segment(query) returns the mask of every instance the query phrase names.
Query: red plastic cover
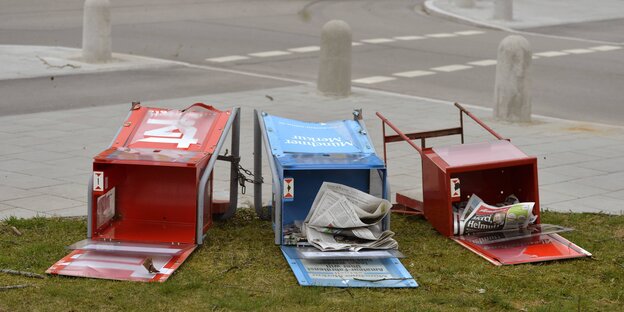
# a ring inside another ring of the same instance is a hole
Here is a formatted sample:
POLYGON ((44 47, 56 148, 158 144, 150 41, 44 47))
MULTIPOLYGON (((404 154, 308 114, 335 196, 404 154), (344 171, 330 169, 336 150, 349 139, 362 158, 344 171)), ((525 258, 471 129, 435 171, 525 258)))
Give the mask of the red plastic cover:
POLYGON ((479 244, 474 241, 461 236, 451 238, 455 241, 496 265, 509 265, 525 263, 565 259, 592 256, 590 253, 557 234, 542 234, 513 240, 491 243, 485 243, 479 244))
POLYGON ((68 247, 74 250, 49 268, 45 273, 60 275, 107 279, 147 282, 165 282, 173 273, 188 257, 195 249, 196 245, 188 244, 176 245, 128 243, 85 240, 68 247))
POLYGON ((110 148, 96 156, 95 159, 99 161, 132 163, 138 161, 143 163, 147 161, 186 164, 195 164, 214 152, 215 147, 221 136, 231 113, 230 110, 220 111, 211 106, 199 103, 184 110, 175 110, 147 107, 143 107, 133 110, 110 148))

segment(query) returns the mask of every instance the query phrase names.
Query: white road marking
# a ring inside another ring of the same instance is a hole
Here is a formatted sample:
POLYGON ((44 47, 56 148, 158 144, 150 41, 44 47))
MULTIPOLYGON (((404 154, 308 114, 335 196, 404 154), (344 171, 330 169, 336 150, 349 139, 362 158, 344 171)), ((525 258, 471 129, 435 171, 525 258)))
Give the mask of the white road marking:
POLYGON ((588 49, 570 49, 568 50, 564 50, 562 51, 568 53, 573 54, 583 54, 596 52, 596 51, 588 49))
POLYGON ((437 33, 435 34, 430 34, 424 35, 431 38, 445 38, 454 37, 458 35, 451 33, 437 33))
POLYGON ((399 40, 405 41, 416 40, 425 39, 425 37, 421 36, 396 36, 398 37, 394 37, 394 39, 399 40))
POLYGON ((248 55, 256 57, 269 57, 278 56, 287 55, 291 54, 291 52, 275 50, 276 51, 269 51, 253 53, 248 54, 248 55))
POLYGON ((455 34, 467 36, 470 35, 474 35, 486 33, 484 31, 472 30, 468 30, 466 31, 461 31, 455 32, 455 34))
POLYGON ((553 57, 567 55, 569 54, 564 52, 558 51, 545 51, 547 52, 542 52, 534 53, 534 55, 536 55, 540 57, 553 57))
POLYGON ((359 46, 364 45, 360 42, 352 42, 352 46, 359 46))
POLYGON ((368 84, 372 84, 394 80, 397 78, 382 76, 372 76, 370 77, 362 78, 351 81, 355 83, 368 84))
POLYGON ((361 40, 362 42, 374 44, 384 43, 396 41, 394 39, 384 38, 374 38, 372 39, 367 39, 361 40))
POLYGON ((288 49, 288 51, 300 53, 312 52, 321 50, 319 46, 306 46, 304 47, 294 48, 288 49))
POLYGON ((226 62, 236 61, 241 60, 245 60, 250 58, 246 56, 235 55, 231 55, 231 56, 218 57, 214 58, 209 58, 205 59, 206 61, 211 62, 221 63, 226 62))
POLYGON ((597 51, 609 51, 621 49, 623 47, 618 46, 614 46, 605 45, 601 46, 598 46, 590 48, 589 49, 597 51))
POLYGON ((467 64, 478 66, 488 66, 495 65, 497 64, 497 60, 491 59, 487 59, 489 60, 485 60, 470 62, 467 64))
POLYGON ((450 65, 432 68, 430 69, 433 70, 443 72, 450 72, 468 69, 473 67, 472 66, 455 64, 457 65, 450 65))
POLYGON ((532 55, 532 59, 539 59, 540 57, 536 55, 532 55))
POLYGON ((411 71, 395 73, 392 75, 401 77, 410 78, 424 76, 431 75, 435 74, 435 72, 419 70, 413 70, 415 71, 411 71))

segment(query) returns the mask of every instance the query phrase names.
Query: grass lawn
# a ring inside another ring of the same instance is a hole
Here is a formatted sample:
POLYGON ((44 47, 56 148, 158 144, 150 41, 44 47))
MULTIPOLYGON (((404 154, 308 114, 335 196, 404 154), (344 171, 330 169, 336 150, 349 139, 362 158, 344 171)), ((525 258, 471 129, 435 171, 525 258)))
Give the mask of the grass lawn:
MULTIPOLYGON (((20 289, 0 290, 0 311, 35 311, 42 310, 65 311, 149 311, 162 310, 185 311, 263 310, 294 311, 389 311, 393 310, 444 311, 622 311, 624 303, 624 216, 611 216, 596 214, 568 214, 544 212, 542 222, 573 227, 577 230, 562 235, 594 254, 594 258, 512 266, 496 267, 454 242, 440 235, 421 217, 393 216, 393 227, 401 250, 407 257, 401 260, 421 286, 413 289, 345 289, 314 287, 300 287, 277 246, 273 244, 273 236, 270 223, 256 219, 254 213, 248 210, 239 210, 235 218, 226 222, 218 223, 209 230, 206 243, 193 254, 166 283, 140 283, 51 276, 44 280, 0 273, 0 286, 26 284, 33 286, 20 289)), ((52 264, 69 252, 63 248, 86 237, 86 219, 52 219, 36 218, 32 219, 10 219, 0 223, 0 269, 10 269, 42 273, 52 264), (15 235, 9 226, 14 226, 22 232, 22 236, 15 235)))

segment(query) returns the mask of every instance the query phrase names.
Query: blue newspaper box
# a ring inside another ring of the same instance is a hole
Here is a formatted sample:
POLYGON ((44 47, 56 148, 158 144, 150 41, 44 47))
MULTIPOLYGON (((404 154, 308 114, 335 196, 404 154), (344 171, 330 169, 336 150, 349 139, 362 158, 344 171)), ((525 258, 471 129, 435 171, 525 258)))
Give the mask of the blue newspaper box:
MULTIPOLYGON (((283 254, 301 286, 364 287, 418 287, 417 283, 397 258, 402 255, 396 250, 338 251, 321 251, 310 245, 301 234, 301 227, 322 184, 328 182, 343 184, 386 200, 389 194, 385 164, 376 153, 364 124, 358 117, 360 112, 354 112, 354 119, 325 122, 306 122, 284 118, 257 111, 255 111, 254 165, 256 178, 262 175, 262 146, 268 156, 272 177, 272 197, 269 209, 275 235, 275 244, 279 245, 283 254)), ((255 205, 257 213, 262 217, 263 212, 261 183, 255 183, 255 205)), ((382 222, 383 230, 389 229, 390 221, 388 216, 382 222)))

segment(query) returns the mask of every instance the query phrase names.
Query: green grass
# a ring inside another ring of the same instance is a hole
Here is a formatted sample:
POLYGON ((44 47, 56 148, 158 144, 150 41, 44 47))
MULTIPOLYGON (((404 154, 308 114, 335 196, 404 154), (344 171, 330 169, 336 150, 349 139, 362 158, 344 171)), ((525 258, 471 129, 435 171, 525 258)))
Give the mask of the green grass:
MULTIPOLYGON (((385 311, 398 310, 441 311, 620 311, 624 302, 624 216, 611 216, 596 214, 567 214, 544 212, 542 222, 574 227, 576 231, 563 235, 593 253, 595 259, 577 259, 536 264, 496 267, 436 232, 420 217, 393 216, 393 228, 397 233, 400 249, 407 257, 401 260, 422 287, 414 289, 346 289, 314 287, 300 287, 278 248, 272 243, 273 236, 270 223, 256 219, 250 210, 239 210, 235 219, 217 224, 209 230, 207 242, 186 261, 174 276, 164 283, 138 283, 52 276, 44 280, 0 274, 0 285, 31 284, 29 288, 0 291, 0 311, 83 311, 153 311, 157 310, 186 311, 262 310, 279 311, 385 311)), ((85 238, 86 224, 84 219, 35 219, 10 219, 0 223, 0 267, 41 273, 67 253, 65 246, 85 238), (16 226, 24 235, 16 236, 9 227, 16 226)))

